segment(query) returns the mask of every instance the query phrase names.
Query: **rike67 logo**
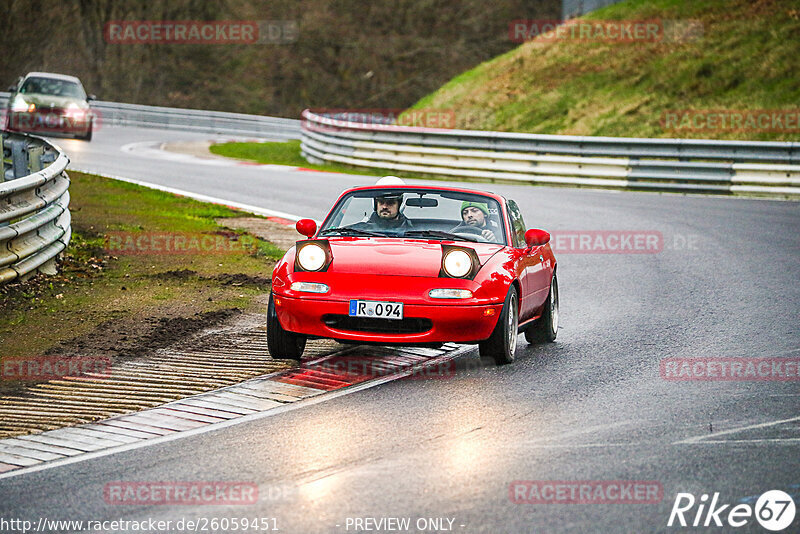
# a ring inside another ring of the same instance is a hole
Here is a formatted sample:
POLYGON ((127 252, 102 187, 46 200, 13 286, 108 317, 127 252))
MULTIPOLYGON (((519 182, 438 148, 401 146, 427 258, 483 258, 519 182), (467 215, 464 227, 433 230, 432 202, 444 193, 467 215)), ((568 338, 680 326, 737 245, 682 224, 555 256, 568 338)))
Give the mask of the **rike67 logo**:
POLYGON ((760 495, 753 506, 744 503, 733 506, 729 504, 718 504, 719 492, 714 493, 709 504, 709 494, 702 494, 698 500, 692 493, 678 493, 673 505, 668 521, 667 526, 694 527, 721 527, 725 526, 736 528, 744 526, 752 522, 753 518, 765 529, 771 531, 782 531, 788 528, 794 522, 796 511, 795 502, 789 494, 779 490, 771 490, 760 495))

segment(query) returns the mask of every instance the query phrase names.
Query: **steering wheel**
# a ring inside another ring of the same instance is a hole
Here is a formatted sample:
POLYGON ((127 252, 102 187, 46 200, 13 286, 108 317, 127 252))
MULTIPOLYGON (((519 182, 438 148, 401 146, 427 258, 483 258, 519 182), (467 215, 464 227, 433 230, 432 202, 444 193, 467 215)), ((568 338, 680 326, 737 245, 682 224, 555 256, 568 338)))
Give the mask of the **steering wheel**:
POLYGON ((457 232, 452 232, 456 235, 463 234, 467 234, 471 237, 477 237, 478 242, 485 242, 483 243, 489 242, 482 234, 482 230, 474 227, 468 226, 469 227, 459 228, 457 232))

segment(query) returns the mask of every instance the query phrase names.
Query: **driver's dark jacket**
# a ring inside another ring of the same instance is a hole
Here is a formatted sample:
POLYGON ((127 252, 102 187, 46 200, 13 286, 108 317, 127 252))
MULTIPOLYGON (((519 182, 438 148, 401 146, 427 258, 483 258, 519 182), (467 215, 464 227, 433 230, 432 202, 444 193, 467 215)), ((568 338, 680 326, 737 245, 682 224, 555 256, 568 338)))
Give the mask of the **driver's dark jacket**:
POLYGON ((352 225, 353 228, 365 230, 376 229, 409 229, 413 227, 411 221, 400 212, 395 219, 388 219, 382 218, 375 212, 373 212, 369 219, 366 221, 352 225))

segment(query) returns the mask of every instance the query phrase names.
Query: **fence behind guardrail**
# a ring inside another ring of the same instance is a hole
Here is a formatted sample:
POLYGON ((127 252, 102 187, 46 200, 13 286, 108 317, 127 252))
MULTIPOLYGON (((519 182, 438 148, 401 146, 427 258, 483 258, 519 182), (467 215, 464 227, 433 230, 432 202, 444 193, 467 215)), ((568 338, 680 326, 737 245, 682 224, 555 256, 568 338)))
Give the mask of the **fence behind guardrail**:
POLYGON ((71 234, 71 224, 68 189, 70 182, 66 172, 69 159, 59 148, 38 137, 21 134, 2 133, 2 174, 0 178, 0 284, 37 272, 56 274, 55 258, 68 247, 71 234))

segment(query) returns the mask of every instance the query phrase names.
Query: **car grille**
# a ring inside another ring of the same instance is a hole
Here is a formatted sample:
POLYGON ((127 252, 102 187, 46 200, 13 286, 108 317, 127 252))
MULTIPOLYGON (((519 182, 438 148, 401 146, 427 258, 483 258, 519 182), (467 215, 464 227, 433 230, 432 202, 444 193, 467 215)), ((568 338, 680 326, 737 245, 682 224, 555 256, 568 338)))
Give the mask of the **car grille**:
POLYGON ((375 333, 400 334, 413 334, 426 332, 432 328, 432 324, 431 320, 423 318, 404 318, 401 320, 396 320, 372 318, 352 317, 345 315, 328 314, 322 317, 323 322, 329 327, 339 330, 375 333))

